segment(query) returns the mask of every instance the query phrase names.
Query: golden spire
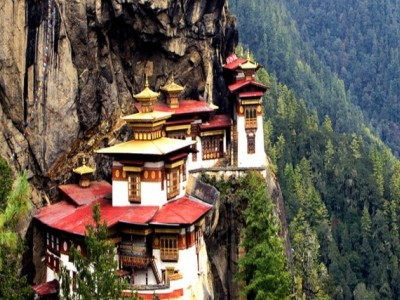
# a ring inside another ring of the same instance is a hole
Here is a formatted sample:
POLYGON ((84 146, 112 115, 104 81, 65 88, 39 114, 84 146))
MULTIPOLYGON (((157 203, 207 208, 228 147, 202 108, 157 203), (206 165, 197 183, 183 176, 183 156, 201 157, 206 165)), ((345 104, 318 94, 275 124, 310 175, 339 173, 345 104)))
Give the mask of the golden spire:
POLYGON ((145 88, 139 93, 133 96, 136 100, 140 102, 142 105, 141 111, 144 113, 153 112, 153 105, 156 100, 157 102, 157 99, 159 95, 159 93, 153 91, 149 88, 148 77, 146 73, 145 78, 145 88))
POLYGON ((80 175, 79 182, 79 186, 85 188, 90 186, 90 175, 94 173, 96 169, 88 166, 86 166, 86 160, 84 157, 82 161, 82 166, 81 166, 77 168, 73 169, 73 172, 79 175, 80 175))
POLYGON ((79 167, 74 169, 73 170, 74 173, 81 175, 94 173, 96 169, 88 166, 86 166, 86 160, 84 157, 82 161, 82 166, 79 167))
POLYGON ((241 69, 246 70, 255 70, 259 68, 259 65, 257 63, 253 63, 250 59, 250 52, 248 49, 247 54, 247 61, 245 63, 241 64, 240 65, 241 69))
POLYGON ((164 92, 166 95, 166 102, 170 108, 175 108, 179 107, 179 96, 180 94, 184 89, 185 88, 179 85, 174 82, 174 75, 172 74, 171 82, 168 84, 160 88, 160 90, 164 92))
POLYGON ((174 75, 172 74, 171 78, 171 82, 168 84, 160 88, 160 90, 166 92, 166 93, 175 92, 180 92, 184 90, 184 87, 183 87, 179 85, 174 82, 174 75))

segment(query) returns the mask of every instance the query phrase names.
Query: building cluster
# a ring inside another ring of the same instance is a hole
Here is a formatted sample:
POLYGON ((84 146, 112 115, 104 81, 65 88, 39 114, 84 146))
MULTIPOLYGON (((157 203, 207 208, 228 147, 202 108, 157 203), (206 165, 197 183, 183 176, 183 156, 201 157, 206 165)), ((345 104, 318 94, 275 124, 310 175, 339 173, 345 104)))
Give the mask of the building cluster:
POLYGON ((172 80, 160 89, 162 94, 150 90, 147 78, 144 90, 134 96, 137 113, 122 117, 132 130, 132 140, 97 150, 98 154, 112 156, 112 183, 101 181, 90 181, 90 176, 95 170, 84 164, 73 171, 80 177, 79 184, 59 185, 62 201, 41 209, 35 217, 37 228, 45 233, 46 242, 45 261, 47 269, 46 282, 33 286, 38 298, 46 298, 57 292, 60 266, 65 266, 74 280, 77 271, 68 254, 72 244, 85 256, 85 225, 92 219, 92 208, 96 203, 100 207, 102 218, 109 226, 110 240, 115 246, 119 273, 127 278, 132 288, 144 299, 153 299, 155 294, 160 299, 206 299, 213 289, 207 283, 208 258, 203 238, 206 215, 213 206, 186 193, 190 171, 197 169, 203 170, 217 166, 226 166, 242 168, 253 168, 265 165, 262 108, 262 97, 268 88, 255 80, 255 73, 260 66, 247 59, 239 58, 232 54, 224 66, 225 77, 229 92, 229 111, 218 115, 216 106, 206 101, 179 99, 184 88, 172 80))

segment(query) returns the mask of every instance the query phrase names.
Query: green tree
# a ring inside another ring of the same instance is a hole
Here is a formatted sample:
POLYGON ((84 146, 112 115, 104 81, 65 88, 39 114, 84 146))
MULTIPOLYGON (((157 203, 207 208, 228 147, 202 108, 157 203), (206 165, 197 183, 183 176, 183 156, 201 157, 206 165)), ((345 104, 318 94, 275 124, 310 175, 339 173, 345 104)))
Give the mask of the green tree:
POLYGON ((6 199, 11 189, 13 180, 11 170, 6 161, 0 156, 0 210, 5 207, 6 203, 6 199))
POLYGON ((127 285, 118 276, 116 272, 117 267, 117 263, 114 258, 115 256, 115 249, 113 245, 107 241, 108 235, 108 230, 106 222, 101 223, 101 211, 99 205, 93 205, 93 224, 87 224, 85 240, 86 248, 86 256, 83 256, 75 247, 71 247, 70 257, 74 264, 77 270, 76 279, 76 289, 73 293, 71 290, 71 279, 68 270, 63 266, 60 277, 62 292, 61 298, 69 300, 76 299, 82 300, 97 299, 112 299, 110 300, 124 299, 123 294, 123 290, 127 285))
POLYGON ((319 262, 319 244, 317 235, 305 219, 305 216, 301 208, 298 214, 290 225, 290 230, 292 237, 293 256, 295 267, 296 295, 296 299, 331 299, 327 293, 327 288, 329 280, 329 275, 325 265, 319 262))
POLYGON ((29 197, 29 187, 25 172, 19 176, 14 184, 14 189, 9 193, 4 211, 0 211, 0 298, 9 300, 26 299, 32 294, 32 288, 28 285, 26 276, 20 276, 19 272, 20 262, 24 248, 24 243, 23 239, 18 232, 18 226, 23 219, 27 217, 31 207, 29 197))
POLYGON ((243 292, 250 299, 257 299, 261 300, 272 299, 289 299, 290 293, 291 283, 283 248, 283 242, 279 237, 279 229, 278 222, 273 213, 273 205, 265 187, 265 182, 263 178, 255 173, 249 173, 243 180, 242 185, 247 188, 240 190, 240 198, 247 203, 247 207, 244 212, 245 225, 243 234, 242 247, 244 247, 245 255, 239 261, 239 271, 236 278, 246 283, 243 292))

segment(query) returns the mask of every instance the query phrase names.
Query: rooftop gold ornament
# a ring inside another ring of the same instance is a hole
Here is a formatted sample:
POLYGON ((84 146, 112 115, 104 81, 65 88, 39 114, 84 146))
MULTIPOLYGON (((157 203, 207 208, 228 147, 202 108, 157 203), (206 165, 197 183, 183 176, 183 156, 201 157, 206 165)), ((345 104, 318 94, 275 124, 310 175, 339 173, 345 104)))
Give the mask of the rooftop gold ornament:
POLYGON ((73 172, 79 175, 80 175, 79 184, 81 187, 85 188, 90 186, 90 175, 94 173, 96 169, 94 168, 92 168, 86 165, 86 160, 84 157, 82 161, 82 166, 81 166, 77 168, 73 169, 73 172))
POLYGON ((133 96, 134 98, 142 104, 142 112, 144 113, 151 112, 154 110, 153 105, 156 100, 157 102, 157 99, 159 95, 159 93, 152 91, 149 87, 148 78, 146 73, 145 80, 145 88, 139 93, 133 96))

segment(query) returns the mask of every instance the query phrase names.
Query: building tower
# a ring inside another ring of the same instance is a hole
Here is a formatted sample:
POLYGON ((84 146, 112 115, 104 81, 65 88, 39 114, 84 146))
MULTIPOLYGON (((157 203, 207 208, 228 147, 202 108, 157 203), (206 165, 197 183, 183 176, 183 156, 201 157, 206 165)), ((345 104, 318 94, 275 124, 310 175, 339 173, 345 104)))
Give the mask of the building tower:
POLYGON ((263 118, 262 99, 263 94, 267 91, 268 87, 256 81, 255 76, 256 71, 262 66, 251 61, 249 57, 246 59, 238 58, 233 54, 227 58, 227 62, 224 66, 225 73, 230 93, 229 99, 230 103, 230 110, 233 120, 232 131, 232 152, 231 154, 233 166, 250 168, 266 166, 266 156, 264 148, 263 118))

